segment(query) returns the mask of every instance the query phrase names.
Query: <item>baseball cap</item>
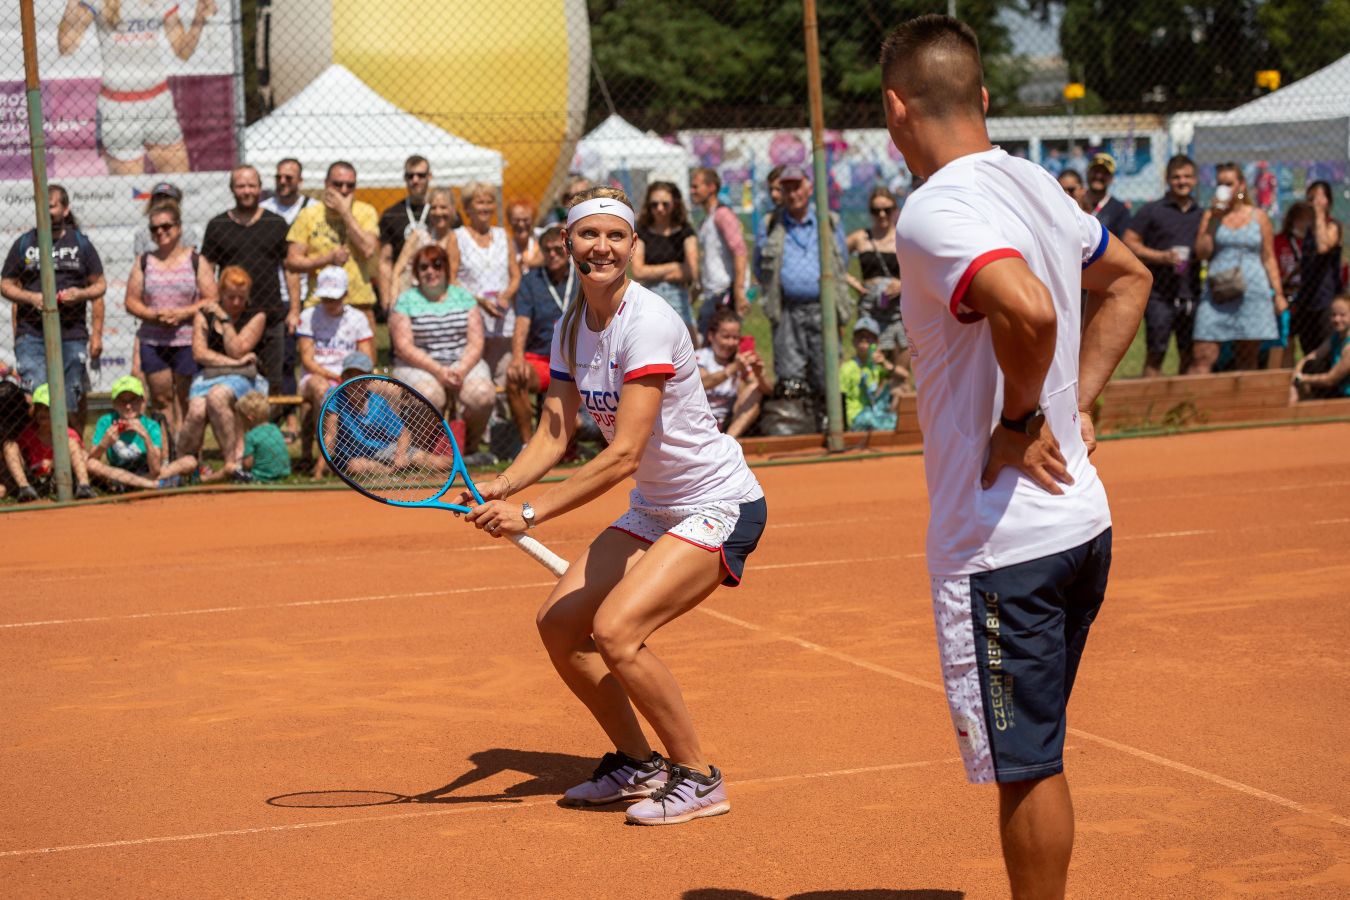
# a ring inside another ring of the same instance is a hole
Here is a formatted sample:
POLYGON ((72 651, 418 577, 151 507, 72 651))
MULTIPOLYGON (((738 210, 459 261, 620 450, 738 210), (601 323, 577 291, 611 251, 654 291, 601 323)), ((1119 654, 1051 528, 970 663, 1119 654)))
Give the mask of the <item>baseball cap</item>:
POLYGON ((165 182, 161 182, 154 185, 150 192, 151 197, 160 196, 167 196, 177 201, 181 202, 183 195, 181 190, 171 183, 165 182))
POLYGON ((44 383, 36 387, 33 392, 32 397, 33 405, 50 406, 50 390, 49 385, 44 383))
POLYGON ((803 181, 808 180, 808 175, 802 167, 797 165, 789 165, 782 170, 779 176, 779 182, 794 181, 803 181))
POLYGON ((881 330, 877 322, 872 318, 868 316, 860 316, 857 320, 853 328, 853 335, 861 331, 866 331, 876 335, 880 335, 881 330))
POLYGON ((329 266, 322 269, 318 274, 314 295, 323 299, 342 299, 348 292, 348 277, 343 267, 329 266))
POLYGON ((1105 168, 1110 174, 1115 175, 1117 167, 1116 162, 1110 153, 1100 152, 1091 157, 1089 168, 1099 166, 1105 168))
POLYGON ((366 354, 358 351, 354 351, 346 355, 343 360, 342 367, 342 373, 355 370, 365 374, 370 374, 373 370, 373 363, 370 357, 366 354))
POLYGON ((139 379, 132 375, 125 375, 115 379, 110 388, 110 396, 114 399, 124 393, 131 393, 138 397, 144 397, 144 389, 139 379))

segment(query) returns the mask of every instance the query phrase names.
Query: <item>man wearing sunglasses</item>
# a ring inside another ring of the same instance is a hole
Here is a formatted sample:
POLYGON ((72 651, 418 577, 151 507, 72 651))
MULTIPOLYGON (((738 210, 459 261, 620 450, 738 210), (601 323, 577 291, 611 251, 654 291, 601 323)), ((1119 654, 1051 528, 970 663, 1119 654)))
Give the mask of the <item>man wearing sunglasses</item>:
MULTIPOLYGON (((380 257, 379 268, 379 286, 381 299, 388 305, 392 305, 397 295, 397 289, 393 282, 394 265, 402 253, 406 240, 419 230, 426 230, 429 211, 428 197, 432 175, 429 161, 421 155, 411 155, 405 160, 403 177, 408 191, 405 196, 384 210, 379 220, 380 257)), ((452 205, 450 228, 458 228, 461 224, 460 217, 452 205)))
POLYGON ((321 204, 312 205, 298 215, 287 236, 290 243, 286 264, 288 269, 308 276, 310 297, 305 302, 306 307, 315 304, 314 292, 318 272, 331 265, 343 267, 348 277, 348 303, 363 313, 374 328, 375 289, 372 276, 378 260, 378 215, 371 205, 354 199, 357 183, 357 174, 353 165, 345 160, 329 165, 321 204))

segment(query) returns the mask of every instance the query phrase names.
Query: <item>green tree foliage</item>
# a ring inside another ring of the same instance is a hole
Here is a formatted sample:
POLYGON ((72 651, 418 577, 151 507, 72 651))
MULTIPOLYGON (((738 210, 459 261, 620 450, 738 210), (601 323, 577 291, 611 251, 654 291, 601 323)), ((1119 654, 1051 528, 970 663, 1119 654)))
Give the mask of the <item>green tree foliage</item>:
POLYGON ((1111 112, 1230 107, 1251 98, 1256 91, 1254 77, 1259 69, 1279 69, 1286 84, 1334 61, 1350 49, 1350 0, 1139 0, 1130 4, 1113 0, 1030 0, 1029 9, 1047 17, 1053 9, 1062 11, 1060 36, 1063 54, 1071 71, 1101 97, 1111 112))
MULTIPOLYGON (((770 3, 763 0, 588 0, 592 27, 592 52, 618 109, 641 124, 663 130, 691 126, 766 125, 805 121, 807 89, 801 2, 770 3)), ((921 0, 818 0, 817 9, 824 99, 830 124, 881 124, 880 77, 877 61, 881 43, 888 31, 912 16, 944 9, 944 4, 921 0)), ((961 15, 980 35, 991 96, 1010 99, 1025 76, 1020 62, 1012 57, 1008 29, 996 19, 1001 4, 993 0, 961 0, 961 15)))

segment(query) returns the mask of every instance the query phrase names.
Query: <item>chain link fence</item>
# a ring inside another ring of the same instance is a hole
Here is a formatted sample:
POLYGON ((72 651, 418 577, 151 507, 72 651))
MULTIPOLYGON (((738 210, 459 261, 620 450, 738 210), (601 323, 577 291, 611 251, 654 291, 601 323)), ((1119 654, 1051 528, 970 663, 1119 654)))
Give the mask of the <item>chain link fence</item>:
MULTIPOLYGON (((227 171, 244 161, 258 167, 265 193, 282 158, 303 164, 302 192, 317 197, 329 162, 348 159, 357 169, 358 199, 381 211, 405 203, 404 160, 415 153, 428 159, 432 185, 460 190, 471 181, 492 186, 503 225, 507 208, 519 203, 538 225, 550 219, 572 173, 625 187, 637 202, 655 179, 673 181, 687 197, 690 171, 704 165, 720 172, 722 202, 737 212, 751 240, 772 206, 766 178, 776 165, 810 163, 801 7, 762 0, 522 0, 451 2, 318 0, 36 0, 49 178, 67 188, 80 229, 100 254, 108 283, 103 338, 103 381, 132 369, 135 322, 122 307, 126 283, 147 240, 146 203, 161 181, 180 191, 186 240, 234 204, 227 171)), ((1345 206, 1350 123, 1350 7, 1332 0, 1141 0, 1130 5, 1091 0, 959 0, 956 11, 978 31, 984 47, 993 140, 1055 171, 1085 171, 1095 153, 1109 152, 1118 164, 1112 194, 1134 205, 1161 195, 1167 158, 1187 151, 1199 161, 1202 197, 1214 184, 1213 164, 1232 159, 1244 166, 1258 202, 1276 218, 1316 179, 1332 183, 1338 207, 1345 206)), ((945 10, 948 4, 907 0, 819 0, 830 202, 848 230, 869 227, 868 193, 883 184, 902 198, 912 179, 883 128, 876 55, 885 32, 910 15, 945 10)), ((34 223, 17 4, 1 12, 0 87, 0 240, 14 246, 34 223)), ((13 363, 13 334, 0 328, 0 358, 13 363)))

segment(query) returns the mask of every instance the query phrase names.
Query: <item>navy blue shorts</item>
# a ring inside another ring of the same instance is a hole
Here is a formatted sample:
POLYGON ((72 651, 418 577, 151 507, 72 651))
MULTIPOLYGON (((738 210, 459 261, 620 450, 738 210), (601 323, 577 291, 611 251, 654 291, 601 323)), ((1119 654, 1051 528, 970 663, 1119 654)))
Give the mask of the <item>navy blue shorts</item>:
POLYGON ((996 570, 961 577, 932 579, 934 609, 949 708, 969 780, 975 783, 1025 781, 1062 773, 1067 704, 1091 626, 1104 599, 1111 558, 1111 529, 1098 536, 1074 549, 996 570))
POLYGON ((191 346, 172 346, 151 344, 142 339, 140 342, 141 368, 147 375, 171 369, 175 374, 189 378, 195 375, 199 368, 194 358, 191 346))
POLYGON ((672 537, 711 552, 719 553, 727 573, 721 584, 733 587, 738 586, 743 575, 746 559, 756 548, 767 522, 767 506, 763 497, 744 503, 717 501, 686 506, 661 506, 648 503, 638 490, 634 489, 630 496, 630 509, 610 526, 648 544, 666 536, 672 537))

